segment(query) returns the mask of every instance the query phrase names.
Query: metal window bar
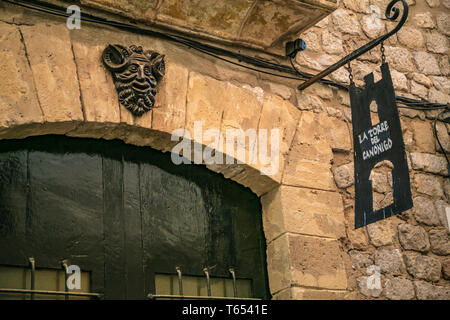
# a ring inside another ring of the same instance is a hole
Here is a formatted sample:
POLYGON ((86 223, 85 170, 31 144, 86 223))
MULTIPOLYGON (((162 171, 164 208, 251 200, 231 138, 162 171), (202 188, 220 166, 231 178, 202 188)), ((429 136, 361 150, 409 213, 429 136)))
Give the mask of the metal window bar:
POLYGON ((262 299, 254 298, 246 298, 237 296, 237 288, 235 268, 231 267, 228 269, 232 277, 233 283, 233 297, 211 296, 210 276, 209 271, 210 268, 206 267, 202 270, 205 273, 207 285, 207 296, 195 296, 183 295, 182 282, 182 274, 181 267, 177 266, 176 269, 178 277, 179 287, 179 295, 159 294, 153 294, 151 293, 147 295, 147 298, 151 300, 166 299, 194 300, 251 300, 256 301, 262 299))
POLYGON ((32 256, 28 260, 30 264, 31 279, 30 284, 30 289, 22 289, 4 288, 0 288, 0 294, 2 293, 7 294, 5 293, 26 294, 30 294, 30 300, 35 300, 35 294, 48 295, 61 296, 61 295, 65 296, 65 300, 68 300, 70 296, 87 297, 95 298, 100 300, 104 295, 97 293, 75 292, 69 292, 67 285, 67 262, 65 259, 62 263, 63 268, 65 271, 65 291, 35 290, 35 260, 32 256))
POLYGON ((176 270, 178 275, 179 287, 179 295, 182 296, 183 296, 183 291, 182 280, 182 276, 181 267, 177 267, 176 270))
MULTIPOLYGON (((65 280, 64 282, 65 292, 69 292, 67 283, 68 277, 68 262, 67 260, 63 260, 61 263, 61 265, 64 271, 65 280)), ((66 301, 69 300, 69 296, 67 295, 65 295, 65 299, 66 301)))
POLYGON ((104 296, 102 294, 94 293, 76 292, 54 291, 42 290, 20 289, 0 288, 0 293, 11 293, 26 294, 30 293, 33 297, 34 294, 51 295, 77 296, 82 297, 88 297, 100 299, 104 296))
POLYGON ((260 300, 262 299, 254 298, 248 298, 230 297, 208 296, 194 296, 178 295, 174 295, 152 294, 148 294, 147 298, 152 300, 163 299, 171 299, 192 300, 260 300))
POLYGON ((204 272, 206 277, 207 291, 208 296, 211 296, 211 291, 210 280, 209 271, 208 267, 206 267, 203 269, 203 273, 204 272))
MULTIPOLYGON (((31 290, 35 290, 35 261, 33 257, 30 257, 29 259, 31 271, 31 282, 30 286, 31 290)), ((30 300, 34 300, 35 296, 33 292, 30 296, 30 300)))

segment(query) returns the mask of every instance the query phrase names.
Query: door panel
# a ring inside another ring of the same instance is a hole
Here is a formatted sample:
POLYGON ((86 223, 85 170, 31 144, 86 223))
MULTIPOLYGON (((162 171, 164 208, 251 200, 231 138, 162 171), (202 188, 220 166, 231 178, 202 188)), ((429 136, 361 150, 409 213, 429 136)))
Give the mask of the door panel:
POLYGON ((175 274, 175 267, 181 266, 184 275, 203 277, 203 268, 209 266, 211 277, 230 278, 229 267, 234 267, 238 278, 250 280, 253 296, 263 298, 268 297, 265 257, 265 240, 263 235, 259 200, 251 191, 198 165, 173 165, 169 155, 151 149, 129 146, 119 141, 68 138, 61 136, 45 136, 16 140, 0 141, 0 265, 27 266, 28 257, 35 257, 37 267, 58 269, 62 259, 69 259, 70 263, 79 265, 82 271, 89 272, 92 292, 104 293, 106 299, 145 299, 148 293, 155 293, 155 274, 175 274))

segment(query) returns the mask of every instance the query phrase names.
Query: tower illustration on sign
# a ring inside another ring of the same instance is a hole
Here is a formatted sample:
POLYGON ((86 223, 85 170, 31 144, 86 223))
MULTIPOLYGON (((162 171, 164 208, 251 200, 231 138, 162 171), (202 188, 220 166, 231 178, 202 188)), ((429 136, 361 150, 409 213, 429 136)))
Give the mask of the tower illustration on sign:
POLYGON ((413 207, 411 194, 409 172, 399 116, 395 98, 395 94, 389 69, 388 63, 383 63, 381 67, 382 79, 374 84, 373 72, 364 78, 365 88, 357 88, 353 82, 349 87, 352 115, 354 154, 355 196, 355 228, 359 228, 382 219, 398 214, 413 207), (373 203, 373 188, 370 176, 372 170, 376 164, 388 159, 393 165, 392 174, 393 203, 374 212, 373 203), (370 106, 373 101, 377 104, 379 123, 372 125, 370 110, 370 106))

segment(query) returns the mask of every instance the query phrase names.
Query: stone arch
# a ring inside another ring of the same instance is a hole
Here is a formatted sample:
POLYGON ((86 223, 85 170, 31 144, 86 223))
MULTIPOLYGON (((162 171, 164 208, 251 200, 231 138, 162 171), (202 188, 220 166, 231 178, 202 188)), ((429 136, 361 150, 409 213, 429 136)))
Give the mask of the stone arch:
MULTIPOLYGON (((109 123, 76 121, 46 122, 36 122, 13 126, 7 128, 3 128, 0 132, 0 140, 7 139, 23 139, 30 136, 51 135, 49 134, 65 135, 71 137, 112 140, 116 139, 121 140, 127 144, 144 147, 149 147, 164 152, 170 152, 173 147, 180 142, 182 137, 176 141, 171 140, 172 134, 171 132, 156 130, 145 128, 135 125, 131 125, 120 123, 109 123)), ((253 192, 260 196, 278 185, 278 182, 271 177, 263 174, 261 168, 258 164, 238 163, 236 157, 224 153, 224 159, 226 155, 234 160, 234 164, 214 164, 208 165, 201 163, 209 169, 250 188, 253 192)), ((208 146, 206 143, 200 144, 193 138, 185 138, 192 146, 192 152, 194 152, 195 145, 199 145, 202 150, 208 146)), ((195 156, 191 155, 193 165, 195 156)))

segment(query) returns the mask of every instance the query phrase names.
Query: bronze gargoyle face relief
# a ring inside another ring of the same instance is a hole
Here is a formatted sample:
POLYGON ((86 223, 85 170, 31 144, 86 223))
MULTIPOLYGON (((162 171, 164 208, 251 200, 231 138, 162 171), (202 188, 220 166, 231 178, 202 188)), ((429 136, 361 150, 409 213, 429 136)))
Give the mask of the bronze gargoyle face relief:
POLYGON ((158 83, 165 74, 165 67, 164 56, 154 51, 143 51, 142 47, 132 45, 129 48, 116 44, 114 45, 109 45, 104 51, 102 56, 105 66, 111 71, 116 89, 118 94, 119 102, 136 116, 140 116, 154 107, 158 83))

